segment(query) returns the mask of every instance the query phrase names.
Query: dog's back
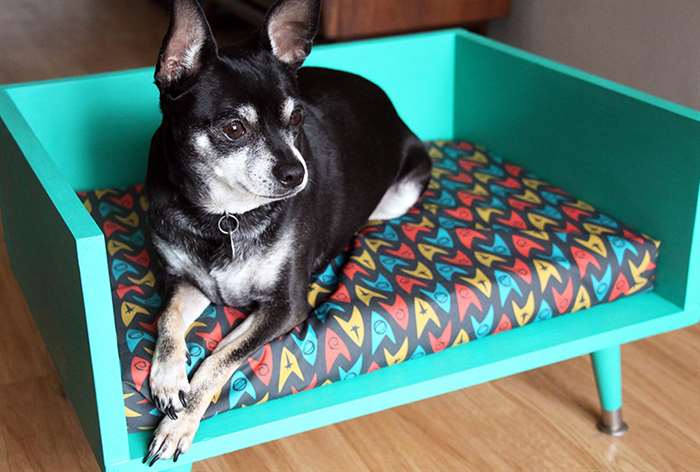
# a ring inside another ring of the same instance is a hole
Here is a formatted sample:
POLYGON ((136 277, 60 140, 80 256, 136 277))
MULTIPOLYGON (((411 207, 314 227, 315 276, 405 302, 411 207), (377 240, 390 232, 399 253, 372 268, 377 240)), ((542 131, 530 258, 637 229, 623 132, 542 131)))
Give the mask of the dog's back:
POLYGON ((430 160, 422 144, 401 120, 390 100, 381 88, 360 76, 345 72, 320 68, 302 68, 299 72, 299 88, 309 109, 306 126, 310 131, 306 134, 312 156, 309 173, 313 188, 303 205, 314 207, 314 222, 309 221, 317 232, 311 240, 328 239, 330 254, 323 254, 324 258, 333 257, 347 241, 347 235, 354 233, 370 219, 388 219, 402 215, 415 203, 428 181, 430 170, 430 160), (323 238, 319 232, 327 232, 327 237, 323 238))

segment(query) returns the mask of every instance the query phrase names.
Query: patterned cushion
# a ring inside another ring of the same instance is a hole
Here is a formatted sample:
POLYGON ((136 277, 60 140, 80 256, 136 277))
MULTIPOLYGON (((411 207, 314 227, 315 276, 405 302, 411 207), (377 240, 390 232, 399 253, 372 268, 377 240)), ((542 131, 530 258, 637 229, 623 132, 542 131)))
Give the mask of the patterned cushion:
MULTIPOLYGON (((435 142, 427 145, 434 162, 433 179, 420 201, 406 216, 385 222, 369 222, 340 256, 316 276, 308 291, 311 317, 303 325, 260 349, 245 362, 213 400, 206 417, 233 408, 258 403, 349 378, 479 338, 651 289, 654 277, 658 243, 625 227, 619 222, 495 155, 466 142, 435 142)), ((152 404, 147 380, 156 336, 156 321, 162 302, 159 272, 149 239, 141 184, 124 189, 97 190, 79 195, 103 231, 106 239, 121 362, 127 420, 130 432, 153 428, 161 416, 152 404)), ((233 307, 210 306, 188 331, 187 342, 192 361, 190 373, 247 314, 233 307)))

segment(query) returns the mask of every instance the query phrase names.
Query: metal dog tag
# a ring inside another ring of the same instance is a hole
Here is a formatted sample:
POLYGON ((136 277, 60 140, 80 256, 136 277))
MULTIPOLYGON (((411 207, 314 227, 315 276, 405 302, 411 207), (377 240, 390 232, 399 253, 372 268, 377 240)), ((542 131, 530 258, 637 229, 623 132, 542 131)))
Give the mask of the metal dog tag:
POLYGON ((218 228, 220 232, 229 236, 230 243, 231 247, 231 256, 233 260, 236 254, 234 241, 233 237, 234 233, 238 231, 240 224, 238 218, 230 213, 226 212, 218 221, 218 228), (224 222, 226 222, 226 226, 224 226, 224 222))

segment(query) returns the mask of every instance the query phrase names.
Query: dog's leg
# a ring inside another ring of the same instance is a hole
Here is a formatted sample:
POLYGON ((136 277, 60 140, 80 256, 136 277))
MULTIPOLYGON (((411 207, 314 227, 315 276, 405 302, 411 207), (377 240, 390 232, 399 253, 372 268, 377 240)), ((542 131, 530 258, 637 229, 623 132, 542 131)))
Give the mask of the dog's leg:
POLYGON ((176 419, 164 416, 156 430, 144 463, 151 458, 151 464, 160 459, 177 458, 179 454, 188 450, 191 446, 202 417, 210 403, 212 398, 223 386, 241 364, 262 345, 290 330, 296 324, 304 319, 306 315, 294 317, 284 314, 289 312, 289 307, 275 306, 262 306, 242 322, 238 327, 223 339, 215 351, 205 359, 192 378, 191 390, 187 398, 187 407, 179 413, 176 419))
POLYGON ((173 418, 177 417, 176 412, 184 408, 186 401, 186 396, 190 389, 186 371, 187 351, 185 336, 187 330, 194 320, 200 316, 210 303, 209 299, 196 288, 187 282, 178 281, 175 286, 166 308, 158 320, 158 336, 149 379, 152 399, 157 407, 164 413, 173 418))

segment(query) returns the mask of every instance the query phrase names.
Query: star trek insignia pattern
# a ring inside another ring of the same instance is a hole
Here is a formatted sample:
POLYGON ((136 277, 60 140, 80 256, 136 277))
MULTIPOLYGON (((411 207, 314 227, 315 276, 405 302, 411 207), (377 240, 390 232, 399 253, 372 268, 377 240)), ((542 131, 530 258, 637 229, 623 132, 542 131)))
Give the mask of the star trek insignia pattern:
MULTIPOLYGON (((620 222, 498 157, 466 142, 435 142, 427 145, 434 164, 432 179, 420 202, 405 216, 385 222, 369 222, 341 255, 315 277, 308 290, 310 317, 304 324, 260 349, 245 362, 213 400, 205 417, 233 408, 251 405, 353 377, 487 336, 652 289, 658 243, 623 226, 620 222)), ((157 317, 163 303, 157 262, 150 244, 145 219, 147 204, 140 185, 121 190, 99 190, 79 195, 105 234, 119 343, 127 421, 130 432, 155 427, 161 416, 150 401, 148 377, 156 335, 157 317)), ((247 314, 235 308, 211 306, 194 322, 186 337, 192 363, 190 373, 247 314)))

